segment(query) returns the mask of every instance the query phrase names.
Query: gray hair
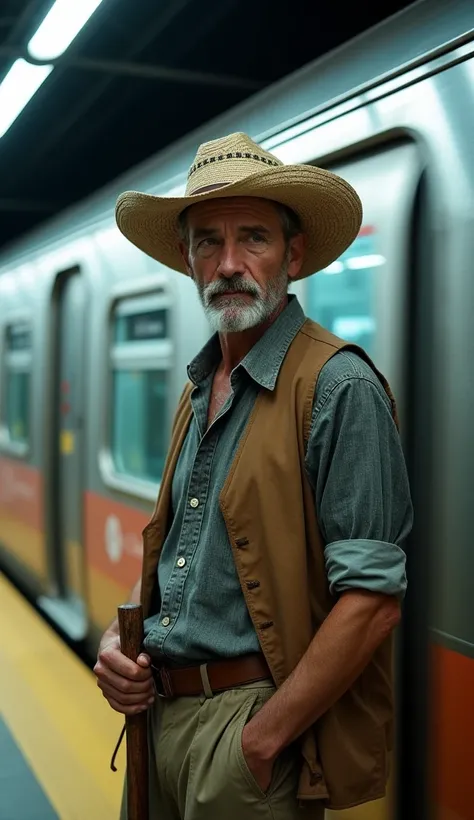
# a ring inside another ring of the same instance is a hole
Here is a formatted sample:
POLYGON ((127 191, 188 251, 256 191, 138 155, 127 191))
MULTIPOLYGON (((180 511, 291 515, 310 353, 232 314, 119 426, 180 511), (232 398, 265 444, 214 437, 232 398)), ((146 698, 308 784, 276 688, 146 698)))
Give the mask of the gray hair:
MULTIPOLYGON (((291 239, 302 232, 302 227, 300 219, 296 213, 289 207, 276 201, 270 200, 274 206, 279 216, 283 232, 285 243, 288 244, 291 239)), ((178 230, 181 241, 188 245, 189 243, 189 230, 187 216, 190 205, 178 215, 178 230)))

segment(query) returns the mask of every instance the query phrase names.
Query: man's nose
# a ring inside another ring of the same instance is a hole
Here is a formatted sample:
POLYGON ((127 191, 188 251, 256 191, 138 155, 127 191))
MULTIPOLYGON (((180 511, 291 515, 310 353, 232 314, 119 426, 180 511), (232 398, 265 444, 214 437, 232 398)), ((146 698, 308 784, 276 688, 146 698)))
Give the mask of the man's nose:
POLYGON ((236 274, 243 274, 245 271, 245 267, 243 261, 242 251, 237 242, 228 239, 221 247, 221 251, 218 268, 219 275, 226 278, 230 278, 236 274))

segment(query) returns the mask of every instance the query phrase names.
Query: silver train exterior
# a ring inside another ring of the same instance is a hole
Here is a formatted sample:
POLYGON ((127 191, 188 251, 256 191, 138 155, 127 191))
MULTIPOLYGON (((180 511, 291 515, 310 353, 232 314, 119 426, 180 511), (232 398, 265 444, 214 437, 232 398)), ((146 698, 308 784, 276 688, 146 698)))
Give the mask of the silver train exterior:
POLYGON ((199 143, 233 131, 245 131, 286 162, 315 163, 335 170, 356 186, 364 204, 364 220, 360 236, 338 262, 294 288, 308 314, 339 335, 363 344, 392 383, 399 404, 402 432, 417 518, 408 549, 409 588, 396 653, 398 727, 394 771, 389 798, 343 815, 360 818, 405 818, 409 811, 419 819, 470 820, 474 817, 474 619, 473 482, 474 442, 474 335, 471 328, 474 309, 474 5, 469 1, 423 0, 203 127, 0 254, 0 560, 72 641, 81 641, 94 654, 98 637, 140 573, 141 531, 153 510, 175 405, 186 375, 186 364, 210 334, 192 283, 140 253, 121 236, 114 223, 114 203, 120 191, 134 189, 167 195, 183 191, 188 167, 199 143))

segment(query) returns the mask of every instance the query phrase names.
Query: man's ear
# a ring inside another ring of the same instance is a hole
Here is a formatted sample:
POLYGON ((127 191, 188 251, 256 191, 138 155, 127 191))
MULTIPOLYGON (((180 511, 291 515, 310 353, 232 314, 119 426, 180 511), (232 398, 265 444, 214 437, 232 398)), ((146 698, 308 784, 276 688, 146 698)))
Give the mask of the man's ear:
POLYGON ((296 279, 300 271, 304 261, 307 245, 307 238, 305 234, 300 233, 289 240, 288 257, 288 277, 292 280, 296 279))
POLYGON ((183 242, 179 242, 179 249, 182 257, 185 264, 188 275, 192 278, 193 274, 189 259, 189 247, 183 242))

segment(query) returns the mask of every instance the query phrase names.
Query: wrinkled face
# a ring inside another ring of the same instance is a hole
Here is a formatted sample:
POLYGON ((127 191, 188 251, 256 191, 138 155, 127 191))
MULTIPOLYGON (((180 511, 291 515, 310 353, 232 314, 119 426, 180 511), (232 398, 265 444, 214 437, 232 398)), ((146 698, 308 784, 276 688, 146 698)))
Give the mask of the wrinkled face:
POLYGON ((260 324, 269 318, 284 300, 289 280, 297 275, 302 263, 303 239, 302 234, 286 242, 280 215, 272 202, 252 197, 234 197, 203 202, 192 206, 187 213, 188 240, 181 247, 189 272, 196 284, 204 309, 213 329, 220 332, 239 332, 260 324))

